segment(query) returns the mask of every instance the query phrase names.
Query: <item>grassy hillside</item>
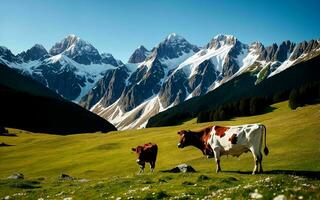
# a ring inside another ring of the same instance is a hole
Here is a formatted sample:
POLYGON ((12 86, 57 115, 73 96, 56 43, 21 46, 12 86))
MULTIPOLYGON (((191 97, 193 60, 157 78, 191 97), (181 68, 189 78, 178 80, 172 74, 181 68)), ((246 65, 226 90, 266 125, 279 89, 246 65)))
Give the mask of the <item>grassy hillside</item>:
POLYGON ((76 199, 115 199, 119 196, 123 199, 138 198, 178 198, 183 199, 203 197, 220 198, 228 197, 240 199, 248 199, 256 189, 262 194, 264 199, 269 199, 279 194, 284 194, 292 199, 296 199, 300 196, 320 199, 320 159, 319 155, 320 123, 320 104, 303 107, 293 111, 288 108, 288 102, 282 102, 269 108, 270 112, 259 116, 235 118, 229 121, 214 123, 218 125, 232 125, 261 122, 267 126, 267 142, 270 153, 263 161, 266 174, 254 176, 250 174, 253 168, 253 160, 250 153, 244 154, 240 158, 228 157, 223 157, 221 162, 222 170, 227 171, 216 175, 214 160, 203 157, 200 151, 191 147, 180 150, 176 146, 178 139, 177 131, 181 129, 190 129, 195 130, 213 123, 195 124, 195 119, 187 122, 183 125, 177 126, 117 132, 62 136, 42 134, 36 134, 10 129, 10 133, 17 133, 18 137, 8 137, 0 136, 0 141, 15 146, 0 147, 0 199, 8 195, 12 198, 33 199, 39 198, 50 199, 62 199, 70 196, 76 199), (159 144, 159 151, 156 169, 154 174, 148 174, 148 167, 145 175, 140 176, 134 175, 138 170, 134 154, 129 151, 133 147, 146 142, 153 142, 159 144), (198 172, 190 174, 171 174, 160 171, 170 169, 181 163, 191 164, 198 172), (9 180, 5 178, 15 172, 22 172, 25 176, 26 180, 9 180), (79 179, 71 181, 59 181, 58 176, 62 173, 66 173, 79 179), (300 175, 293 176, 287 174, 300 175))

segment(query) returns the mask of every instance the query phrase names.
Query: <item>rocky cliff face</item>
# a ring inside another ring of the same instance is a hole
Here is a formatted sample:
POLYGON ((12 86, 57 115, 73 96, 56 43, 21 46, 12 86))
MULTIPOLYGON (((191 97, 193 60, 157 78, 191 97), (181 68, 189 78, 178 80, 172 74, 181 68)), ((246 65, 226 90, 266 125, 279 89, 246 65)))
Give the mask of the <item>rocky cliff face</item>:
POLYGON ((26 51, 22 52, 16 56, 24 62, 26 62, 31 61, 44 59, 49 57, 49 55, 47 51, 42 45, 38 44, 36 44, 31 48, 26 51))
POLYGON ((290 60, 294 60, 301 56, 301 55, 310 53, 316 49, 318 49, 320 48, 320 44, 319 40, 310 40, 309 42, 305 41, 302 42, 297 44, 293 51, 292 56, 291 55, 290 60))
POLYGON ((21 63, 21 60, 19 59, 13 54, 12 53, 9 49, 3 46, 0 46, 0 55, 1 59, 0 62, 4 63, 8 62, 21 63))
POLYGON ((174 33, 173 33, 169 35, 168 35, 166 39, 154 48, 152 52, 154 57, 155 56, 159 59, 171 59, 178 58, 182 56, 191 52, 196 52, 200 50, 197 46, 190 44, 187 40, 180 36, 174 33))
POLYGON ((123 65, 115 69, 109 70, 106 72, 102 79, 99 80, 95 85, 87 94, 83 96, 79 103, 79 104, 87 109, 89 109, 93 106, 94 106, 99 100, 101 105, 107 106, 111 105, 113 103, 119 98, 123 91, 126 85, 126 80, 129 76, 129 72, 127 68, 123 65))
POLYGON ((128 61, 128 63, 140 63, 144 61, 150 54, 150 51, 145 48, 145 47, 141 45, 141 46, 138 47, 133 53, 130 57, 128 61))

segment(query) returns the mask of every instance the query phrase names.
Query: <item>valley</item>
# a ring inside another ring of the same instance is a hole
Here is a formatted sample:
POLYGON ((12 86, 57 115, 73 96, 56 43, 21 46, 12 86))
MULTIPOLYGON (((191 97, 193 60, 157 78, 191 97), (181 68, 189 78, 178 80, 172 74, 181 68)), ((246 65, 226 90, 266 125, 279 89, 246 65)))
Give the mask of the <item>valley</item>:
POLYGON ((63 136, 33 133, 15 129, 9 129, 9 133, 15 133, 18 137, 10 137, 0 136, 0 141, 13 146, 0 147, 0 199, 8 196, 13 199, 63 199, 71 197, 75 199, 81 198, 94 199, 159 199, 163 198, 172 199, 189 199, 206 198, 220 199, 227 198, 246 199, 259 194, 265 199, 269 199, 281 194, 290 199, 307 198, 316 199, 320 198, 320 180, 319 155, 320 104, 312 105, 290 110, 287 101, 271 105, 272 109, 264 114, 248 117, 240 117, 234 118, 229 121, 212 122, 197 124, 194 118, 178 126, 154 128, 148 128, 139 130, 117 131, 107 133, 79 134, 63 136), (237 125, 257 122, 265 124, 267 128, 267 142, 270 152, 268 156, 264 156, 263 163, 265 174, 251 176, 253 165, 252 156, 248 153, 238 157, 222 157, 222 173, 216 174, 213 159, 206 159, 198 149, 190 147, 181 150, 177 148, 178 138, 177 131, 184 129, 196 130, 209 125, 237 125), (148 142, 158 143, 159 149, 158 158, 154 174, 149 174, 148 165, 145 174, 137 177, 138 167, 135 161, 136 157, 130 148, 148 142), (193 166, 197 172, 189 174, 176 174, 166 173, 160 171, 170 169, 181 163, 186 163, 193 166), (25 175, 25 180, 8 180, 7 177, 16 172, 20 172, 25 175), (75 177, 75 180, 59 180, 59 176, 63 173, 75 177))

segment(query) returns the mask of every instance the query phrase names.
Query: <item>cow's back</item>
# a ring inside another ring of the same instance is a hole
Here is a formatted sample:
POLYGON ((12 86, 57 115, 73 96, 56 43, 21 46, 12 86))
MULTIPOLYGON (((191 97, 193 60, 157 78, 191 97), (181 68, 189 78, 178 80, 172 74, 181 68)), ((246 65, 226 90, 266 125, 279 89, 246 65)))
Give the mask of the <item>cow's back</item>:
POLYGON ((217 148, 221 148, 225 151, 230 151, 231 154, 241 154, 242 150, 244 152, 254 144, 261 140, 261 134, 259 134, 261 131, 261 125, 259 124, 244 124, 246 125, 232 126, 215 126, 212 128, 211 137, 212 137, 210 141, 212 149, 217 148))
POLYGON ((158 148, 157 144, 153 144, 149 143, 147 144, 145 144, 144 149, 145 155, 145 159, 147 162, 151 162, 156 161, 157 154, 158 152, 158 148))

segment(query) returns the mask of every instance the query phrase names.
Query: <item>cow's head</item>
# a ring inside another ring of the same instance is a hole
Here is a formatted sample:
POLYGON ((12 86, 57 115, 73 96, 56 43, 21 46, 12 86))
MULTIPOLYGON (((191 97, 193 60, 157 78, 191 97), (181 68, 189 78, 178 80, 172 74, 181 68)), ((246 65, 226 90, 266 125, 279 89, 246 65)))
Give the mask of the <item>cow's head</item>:
POLYGON ((138 146, 135 148, 131 148, 133 149, 131 150, 137 154, 137 158, 136 162, 140 165, 144 165, 145 162, 144 159, 145 156, 143 155, 145 154, 144 151, 144 147, 142 146, 138 146))
POLYGON ((179 147, 177 148, 183 148, 192 144, 193 140, 193 136, 190 130, 182 130, 178 132, 178 135, 180 135, 180 139, 179 142, 177 146, 179 147))
POLYGON ((200 149, 204 155, 208 156, 209 157, 213 157, 214 155, 214 154, 211 147, 207 142, 207 141, 202 140, 198 137, 196 136, 195 132, 193 132, 189 130, 182 130, 178 132, 178 135, 180 135, 180 140, 178 144, 178 148, 183 148, 191 145, 196 147, 200 149))

